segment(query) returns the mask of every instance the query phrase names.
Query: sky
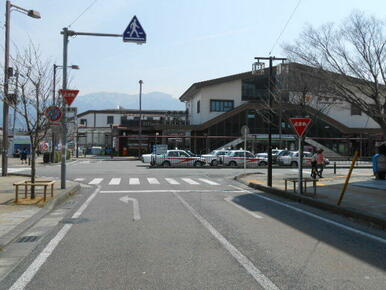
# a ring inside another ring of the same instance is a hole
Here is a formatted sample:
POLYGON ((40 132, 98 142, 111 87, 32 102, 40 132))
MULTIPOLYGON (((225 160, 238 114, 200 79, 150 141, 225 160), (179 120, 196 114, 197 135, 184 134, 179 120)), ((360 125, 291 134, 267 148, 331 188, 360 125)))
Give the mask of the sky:
MULTIPOLYGON (((148 41, 144 44, 125 43, 119 38, 79 36, 70 39, 69 48, 69 64, 80 65, 80 71, 71 71, 72 89, 80 89, 80 95, 96 92, 114 92, 134 94, 139 92, 138 80, 143 80, 143 92, 159 91, 170 94, 177 99, 192 84, 196 82, 249 71, 256 56, 268 56, 274 45, 271 55, 284 58, 281 44, 294 41, 308 23, 316 27, 328 22, 341 23, 354 9, 362 11, 379 18, 386 18, 386 0, 300 0, 257 0, 82 0, 15 0, 11 3, 27 9, 38 10, 42 17, 39 21, 17 12, 11 12, 11 55, 16 52, 15 46, 22 50, 31 41, 40 48, 43 57, 52 62, 60 65, 62 61, 63 40, 60 31, 71 24, 70 29, 79 32, 92 32, 121 34, 135 14, 146 31, 148 41), (296 6, 296 10, 277 44, 277 40, 296 6), (92 3, 95 3, 76 21, 82 12, 92 3)), ((0 14, 0 25, 4 26, 5 1, 1 1, 0 14)), ((4 55, 4 29, 1 29, 0 48, 4 55)))

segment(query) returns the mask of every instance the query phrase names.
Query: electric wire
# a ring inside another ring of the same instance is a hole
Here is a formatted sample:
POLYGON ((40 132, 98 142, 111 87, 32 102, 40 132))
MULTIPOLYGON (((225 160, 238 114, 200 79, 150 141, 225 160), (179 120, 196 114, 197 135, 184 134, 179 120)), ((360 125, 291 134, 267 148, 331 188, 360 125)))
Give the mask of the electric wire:
POLYGON ((270 56, 273 50, 276 46, 286 29, 294 15, 302 0, 299 0, 296 5, 290 16, 287 21, 279 35, 275 42, 271 48, 269 52, 269 54, 270 56))
POLYGON ((68 25, 68 29, 69 28, 84 15, 93 5, 94 7, 94 4, 99 0, 94 0, 79 16, 70 24, 68 25))

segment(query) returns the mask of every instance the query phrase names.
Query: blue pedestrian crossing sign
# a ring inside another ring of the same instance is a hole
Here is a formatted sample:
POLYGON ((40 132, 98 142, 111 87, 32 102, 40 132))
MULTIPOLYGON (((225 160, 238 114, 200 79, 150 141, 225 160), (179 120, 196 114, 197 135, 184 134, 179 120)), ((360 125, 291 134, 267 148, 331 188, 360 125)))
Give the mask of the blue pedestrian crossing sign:
POLYGON ((123 34, 123 40, 124 42, 128 42, 145 43, 146 41, 146 34, 136 16, 134 16, 125 30, 123 34))

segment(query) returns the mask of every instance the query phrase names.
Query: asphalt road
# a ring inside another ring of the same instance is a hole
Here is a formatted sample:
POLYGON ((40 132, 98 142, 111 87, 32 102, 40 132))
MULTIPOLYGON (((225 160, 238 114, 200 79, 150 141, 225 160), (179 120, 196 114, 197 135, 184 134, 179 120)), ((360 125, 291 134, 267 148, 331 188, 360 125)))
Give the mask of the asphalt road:
MULTIPOLYGON (((83 160, 68 165, 68 179, 75 180, 87 185, 76 199, 73 210, 66 215, 76 224, 59 223, 56 228, 44 237, 33 252, 9 275, 0 288, 24 289, 386 289, 386 233, 357 224, 344 218, 255 192, 233 180, 233 176, 241 173, 243 169, 150 169, 135 161, 111 161, 83 160)), ((58 176, 61 167, 47 167, 38 169, 38 174, 44 176, 58 176)), ((253 172, 265 170, 248 169, 253 172)))

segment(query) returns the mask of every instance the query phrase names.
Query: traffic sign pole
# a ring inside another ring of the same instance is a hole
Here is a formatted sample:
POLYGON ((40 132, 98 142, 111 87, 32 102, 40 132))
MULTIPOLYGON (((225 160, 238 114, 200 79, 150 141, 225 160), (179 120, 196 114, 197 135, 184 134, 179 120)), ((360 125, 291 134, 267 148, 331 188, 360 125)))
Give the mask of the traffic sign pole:
POLYGON ((298 136, 298 150, 299 154, 298 159, 298 192, 299 194, 303 194, 303 153, 303 136, 304 136, 312 121, 312 119, 308 118, 291 118, 289 119, 292 125, 298 136))

